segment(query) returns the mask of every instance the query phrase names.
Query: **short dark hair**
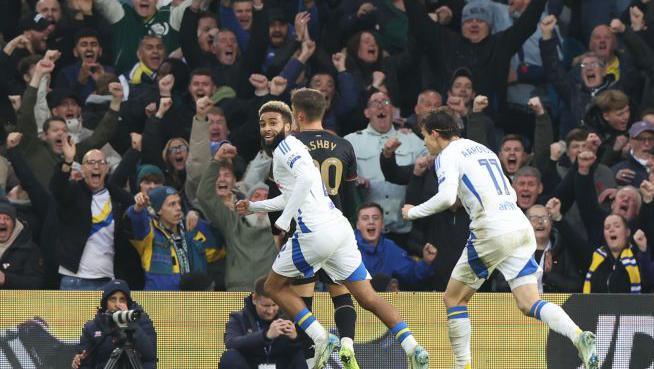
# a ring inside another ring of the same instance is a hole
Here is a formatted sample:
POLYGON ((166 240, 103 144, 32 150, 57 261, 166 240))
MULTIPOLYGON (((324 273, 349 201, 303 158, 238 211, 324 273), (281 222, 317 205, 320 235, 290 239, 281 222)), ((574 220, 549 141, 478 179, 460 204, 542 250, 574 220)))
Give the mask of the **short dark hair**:
POLYGON ((527 149, 525 141, 523 136, 519 134, 507 134, 502 138, 500 146, 500 151, 506 142, 511 141, 519 141, 525 151, 527 149))
POLYGON ((75 44, 76 46, 80 39, 85 38, 95 38, 100 44, 100 38, 99 33, 95 30, 91 28, 86 27, 81 29, 75 34, 74 39, 74 46, 75 44))
POLYGON ((441 107, 434 111, 429 112, 419 123, 421 127, 425 129, 428 132, 435 131, 442 137, 446 139, 450 139, 455 136, 459 136, 459 125, 452 110, 447 107, 441 107))
POLYGON ((307 88, 300 88, 291 95, 291 102, 292 108, 306 114, 307 120, 311 121, 322 120, 327 106, 326 98, 321 92, 315 89, 307 88))
POLYGON ((383 209, 380 204, 379 204, 375 202, 368 202, 364 203, 357 207, 356 214, 357 219, 359 218, 360 212, 364 209, 373 208, 377 208, 379 211, 383 219, 384 212, 383 209))
POLYGON ((139 42, 138 47, 139 50, 143 45, 146 40, 155 39, 156 39, 162 42, 163 45, 164 43, 164 47, 165 49, 165 44, 163 38, 159 36, 151 34, 146 34, 148 35, 144 35, 139 42))
POLYGON ((58 116, 53 116, 45 120, 43 127, 43 132, 47 132, 50 127, 51 123, 51 122, 56 121, 61 122, 65 125, 66 125, 66 121, 65 118, 58 116))
POLYGON ((230 160, 222 160, 218 162, 218 171, 223 170, 223 169, 228 170, 233 174, 234 174, 234 166, 230 160))
POLYGON ((37 64, 42 58, 42 56, 37 54, 33 54, 35 55, 30 55, 26 56, 21 59, 20 60, 18 64, 18 70, 21 76, 21 77, 29 72, 29 71, 32 66, 37 64))
POLYGON ((270 298, 270 296, 266 293, 265 288, 266 277, 265 276, 257 279, 254 284, 254 293, 259 296, 270 298))
POLYGON ((209 11, 201 11, 198 15, 198 20, 205 18, 217 19, 217 15, 209 11))
POLYGON ((279 101, 274 100, 268 102, 261 106, 259 110, 259 118, 263 114, 267 112, 275 112, 280 114, 284 123, 292 124, 293 120, 292 112, 286 103, 279 101))
POLYGON ((568 133, 565 138, 566 145, 570 145, 572 141, 585 141, 590 133, 587 129, 583 128, 575 128, 568 132, 568 133))
POLYGON ((213 106, 208 110, 207 115, 211 114, 214 115, 219 115, 225 117, 226 117, 224 111, 221 107, 215 106, 213 106))
POLYGON ((215 85, 215 83, 213 79, 213 74, 211 69, 206 67, 200 67, 202 68, 197 68, 193 70, 190 74, 189 82, 196 76, 206 76, 210 78, 215 85))

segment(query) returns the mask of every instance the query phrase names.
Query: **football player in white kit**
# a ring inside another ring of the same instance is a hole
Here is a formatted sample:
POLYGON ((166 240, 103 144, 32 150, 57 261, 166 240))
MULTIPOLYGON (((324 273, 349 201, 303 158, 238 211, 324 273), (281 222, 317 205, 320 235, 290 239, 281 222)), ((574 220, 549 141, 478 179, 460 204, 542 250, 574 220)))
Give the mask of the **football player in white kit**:
POLYGON ((292 219, 296 220, 297 230, 280 250, 265 285, 266 291, 272 298, 307 334, 314 341, 316 357, 314 368, 323 368, 335 347, 339 344, 338 337, 328 333, 307 308, 303 301, 290 287, 290 278, 309 278, 321 267, 335 281, 345 285, 361 307, 372 312, 389 328, 408 355, 411 368, 428 369, 428 352, 418 345, 413 335, 394 307, 374 292, 370 282, 370 276, 363 263, 350 223, 333 204, 323 184, 321 176, 306 146, 296 138, 290 135, 293 114, 285 103, 273 100, 263 105, 259 111, 262 146, 273 156, 273 177, 282 194, 272 199, 254 202, 243 200, 236 203, 236 210, 241 214, 265 211, 283 211, 274 226, 287 233, 292 219))
POLYGON ((413 220, 446 210, 455 204, 458 197, 471 219, 469 240, 453 271, 444 295, 448 318, 448 331, 455 358, 455 369, 471 369, 470 336, 470 323, 466 304, 494 269, 499 269, 507 280, 520 310, 526 315, 543 321, 553 330, 569 338, 578 349, 580 358, 587 369, 597 369, 599 365, 595 345, 595 335, 591 332, 583 332, 558 305, 541 300, 537 288, 537 273, 543 273, 533 258, 536 247, 535 236, 528 220, 516 204, 516 194, 502 170, 498 157, 490 149, 476 142, 459 137, 458 126, 452 112, 445 108, 429 114, 421 123, 421 129, 427 149, 433 155, 438 155, 434 162, 438 180, 438 193, 419 206, 405 205, 402 210, 404 219, 413 220))

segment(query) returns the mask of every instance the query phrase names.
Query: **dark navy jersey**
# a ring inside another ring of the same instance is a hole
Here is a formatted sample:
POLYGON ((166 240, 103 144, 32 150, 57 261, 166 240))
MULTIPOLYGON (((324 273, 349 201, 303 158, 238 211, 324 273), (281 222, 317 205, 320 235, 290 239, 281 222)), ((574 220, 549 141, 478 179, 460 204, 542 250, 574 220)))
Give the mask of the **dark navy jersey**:
POLYGON ((294 133, 295 137, 307 146, 314 163, 319 170, 326 190, 336 207, 343 211, 340 190, 345 182, 355 180, 357 176, 357 168, 356 157, 351 143, 343 138, 324 130, 308 130, 294 133))

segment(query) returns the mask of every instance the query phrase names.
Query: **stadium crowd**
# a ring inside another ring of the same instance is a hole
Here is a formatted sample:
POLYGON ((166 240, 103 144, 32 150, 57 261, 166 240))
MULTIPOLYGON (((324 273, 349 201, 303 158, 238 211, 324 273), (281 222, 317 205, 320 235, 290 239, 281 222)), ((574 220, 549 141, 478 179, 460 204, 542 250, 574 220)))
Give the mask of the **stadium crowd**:
MULTIPOLYGON (((341 184, 342 165, 320 167, 328 190, 338 192, 345 215, 351 220, 364 262, 379 291, 416 290, 443 291, 468 237, 469 218, 459 203, 446 212, 413 222, 403 221, 401 206, 423 202, 439 191, 433 163, 420 137, 420 121, 428 112, 445 107, 457 117, 462 135, 496 150, 501 162, 487 163, 489 172, 502 170, 512 183, 496 183, 497 191, 515 190, 518 204, 532 223, 538 244, 534 258, 543 270, 538 287, 545 292, 654 293, 654 1, 648 0, 469 0, 8 0, 0 2, 0 123, 0 192, 0 289, 100 289, 114 278, 125 279, 133 289, 252 291, 255 280, 268 273, 284 235, 274 231, 265 212, 239 217, 233 207, 238 199, 262 200, 269 196, 271 158, 261 148, 258 108, 272 99, 289 102, 293 89, 306 86, 322 91, 329 106, 323 120, 324 127, 351 142, 356 160, 356 174, 341 184), (237 148, 237 154, 225 149, 227 141, 237 148)), ((481 291, 510 291, 501 274, 493 272, 481 291)))

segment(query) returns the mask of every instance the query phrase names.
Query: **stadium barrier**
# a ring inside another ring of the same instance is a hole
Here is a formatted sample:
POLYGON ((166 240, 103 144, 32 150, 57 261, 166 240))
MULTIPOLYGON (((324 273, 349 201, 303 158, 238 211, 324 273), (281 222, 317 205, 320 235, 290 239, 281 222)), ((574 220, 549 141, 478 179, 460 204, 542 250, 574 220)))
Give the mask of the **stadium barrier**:
MULTIPOLYGON (((0 291, 0 368, 69 368, 84 322, 93 318, 100 299, 100 292, 30 291, 0 291)), ((159 369, 215 369, 224 350, 223 335, 229 312, 242 309, 245 293, 197 293, 133 292, 133 298, 141 304, 152 318, 157 332, 159 369)), ((472 299, 469 309, 473 328, 472 342, 473 366, 477 369, 580 369, 580 362, 572 345, 556 333, 549 333, 544 324, 521 315, 510 294, 478 294, 472 299)), ((603 368, 646 369, 654 366, 654 295, 545 295, 548 300, 563 306, 583 328, 597 331, 599 356, 604 363, 603 368)), ((452 356, 447 334, 446 316, 440 293, 397 293, 383 296, 398 308, 418 339, 431 353, 431 368, 452 369, 452 356)), ((357 307, 358 319, 355 348, 361 369, 407 369, 403 351, 374 316, 357 307)), ((332 304, 328 294, 319 293, 314 303, 316 316, 328 328, 335 329, 332 304)), ((335 354, 328 367, 335 369, 340 367, 335 354)))

